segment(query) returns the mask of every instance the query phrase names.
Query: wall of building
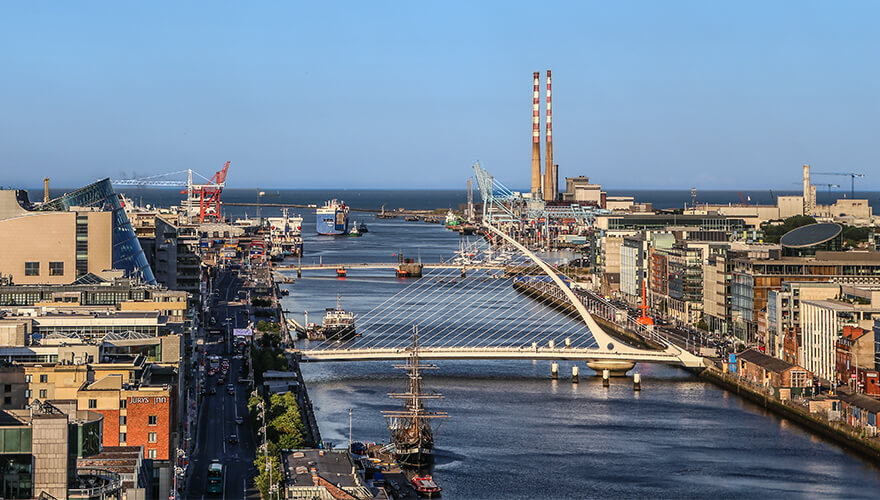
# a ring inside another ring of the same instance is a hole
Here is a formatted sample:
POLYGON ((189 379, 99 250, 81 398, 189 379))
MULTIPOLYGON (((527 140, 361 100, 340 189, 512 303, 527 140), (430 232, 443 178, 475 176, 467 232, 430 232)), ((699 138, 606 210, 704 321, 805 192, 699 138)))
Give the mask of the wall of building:
MULTIPOLYGON (((45 212, 0 221, 0 241, 5 242, 0 248, 0 273, 12 276, 13 282, 19 284, 34 284, 38 283, 59 284, 70 284, 76 279, 76 212, 45 212), (39 262, 39 275, 31 276, 25 275, 25 262, 39 262), (58 275, 50 275, 50 262, 61 262, 64 270, 58 275)), ((88 221, 88 271, 96 274, 112 268, 112 212, 82 212, 88 221)))
POLYGON ((33 415, 32 420, 32 454, 34 458, 34 497, 39 496, 43 491, 55 498, 62 499, 67 497, 68 470, 69 466, 68 447, 68 415, 33 415))

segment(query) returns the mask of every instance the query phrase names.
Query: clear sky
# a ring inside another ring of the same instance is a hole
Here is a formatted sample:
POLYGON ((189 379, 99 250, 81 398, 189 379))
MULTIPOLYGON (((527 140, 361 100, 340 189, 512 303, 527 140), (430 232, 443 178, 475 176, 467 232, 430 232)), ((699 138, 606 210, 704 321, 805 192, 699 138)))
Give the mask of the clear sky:
MULTIPOLYGON (((208 175, 230 159, 229 187, 358 188, 463 187, 475 159, 511 188, 527 188, 530 181, 532 71, 553 70, 555 157, 561 176, 586 175, 610 188, 757 188, 798 189, 802 163, 811 163, 816 171, 866 172, 856 188, 880 190, 880 2, 779 1, 461 2, 436 2, 2 2, 0 12, 0 185, 35 187, 48 175, 55 186, 78 186, 102 177, 141 176, 190 168, 208 175)), ((814 179, 848 185, 846 177, 814 179)))

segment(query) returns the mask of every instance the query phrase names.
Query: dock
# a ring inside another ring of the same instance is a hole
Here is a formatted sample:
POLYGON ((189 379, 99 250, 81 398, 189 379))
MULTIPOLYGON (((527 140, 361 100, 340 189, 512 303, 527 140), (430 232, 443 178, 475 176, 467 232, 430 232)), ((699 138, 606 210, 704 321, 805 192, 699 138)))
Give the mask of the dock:
POLYGON ((398 499, 414 500, 420 498, 416 491, 411 485, 410 480, 399 466, 393 456, 383 444, 374 443, 367 446, 367 453, 370 458, 378 460, 381 471, 385 479, 385 489, 391 498, 398 499))

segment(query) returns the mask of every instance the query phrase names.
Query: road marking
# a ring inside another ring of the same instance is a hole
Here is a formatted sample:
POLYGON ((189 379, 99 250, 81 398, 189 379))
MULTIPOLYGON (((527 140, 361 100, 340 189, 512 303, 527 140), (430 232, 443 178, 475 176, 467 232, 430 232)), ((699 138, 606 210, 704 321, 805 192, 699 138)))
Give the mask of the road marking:
POLYGON ((242 478, 242 488, 243 486, 242 493, 242 498, 245 498, 246 496, 247 489, 246 480, 245 478, 242 478))

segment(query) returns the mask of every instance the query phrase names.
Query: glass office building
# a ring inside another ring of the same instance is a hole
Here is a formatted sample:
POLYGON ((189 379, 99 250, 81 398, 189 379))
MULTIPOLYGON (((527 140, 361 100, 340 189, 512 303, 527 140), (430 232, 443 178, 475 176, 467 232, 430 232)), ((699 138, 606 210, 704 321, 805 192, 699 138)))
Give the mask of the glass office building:
POLYGON ((125 212, 118 195, 114 192, 109 177, 62 196, 39 206, 38 210, 45 211, 68 211, 75 207, 93 207, 105 211, 111 211, 113 228, 112 241, 112 256, 113 268, 125 271, 127 276, 140 278, 146 284, 156 284, 156 280, 134 230, 125 212))

